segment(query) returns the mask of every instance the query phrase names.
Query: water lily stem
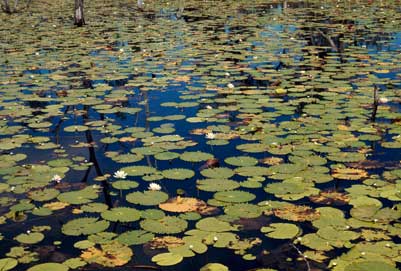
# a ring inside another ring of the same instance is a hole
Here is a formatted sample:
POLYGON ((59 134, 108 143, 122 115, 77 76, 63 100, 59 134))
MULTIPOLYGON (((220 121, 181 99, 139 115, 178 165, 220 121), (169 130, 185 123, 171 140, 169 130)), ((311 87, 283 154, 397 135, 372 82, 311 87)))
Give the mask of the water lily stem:
POLYGON ((379 103, 378 91, 378 87, 375 85, 374 84, 373 95, 373 109, 371 119, 372 122, 375 122, 376 120, 376 116, 379 103))
POLYGON ((293 244, 291 244, 291 245, 297 252, 301 257, 306 264, 307 270, 307 271, 311 271, 311 268, 309 262, 304 254, 293 244))

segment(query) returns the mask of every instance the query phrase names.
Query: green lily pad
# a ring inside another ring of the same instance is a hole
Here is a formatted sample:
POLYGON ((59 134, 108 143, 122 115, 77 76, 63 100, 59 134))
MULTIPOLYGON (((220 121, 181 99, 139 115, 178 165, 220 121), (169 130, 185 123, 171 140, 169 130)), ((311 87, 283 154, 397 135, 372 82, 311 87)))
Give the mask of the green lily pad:
POLYGON ((128 167, 124 167, 119 170, 124 172, 129 176, 142 176, 156 173, 157 170, 155 168, 147 166, 130 166, 128 167))
POLYGON ((4 271, 11 270, 18 265, 18 261, 16 259, 12 258, 3 258, 1 259, 0 260, 0 270, 4 271))
POLYGON ((224 212, 228 215, 235 217, 242 218, 254 218, 258 217, 262 214, 263 210, 259 206, 251 204, 245 204, 235 204, 231 206, 228 206, 224 208, 224 212))
POLYGON ((233 157, 229 157, 224 160, 227 164, 240 167, 251 166, 257 165, 258 161, 257 159, 250 156, 235 156, 233 157))
POLYGON ((154 238, 154 234, 146 231, 140 230, 134 230, 132 231, 128 231, 123 233, 116 238, 116 240, 123 244, 130 246, 133 245, 138 245, 146 243, 150 241, 154 238))
POLYGON ((209 178, 216 179, 227 179, 233 176, 234 174, 233 170, 232 170, 228 168, 220 167, 218 168, 211 168, 205 169, 200 172, 202 176, 209 178))
POLYGON ((74 236, 87 235, 96 233, 101 232, 105 230, 109 227, 109 222, 104 220, 98 220, 98 218, 90 217, 86 217, 84 218, 79 218, 72 220, 68 221, 67 223, 62 226, 62 232, 66 235, 74 236))
POLYGON ((34 200, 37 201, 48 201, 53 199, 57 197, 60 193, 57 189, 49 188, 45 188, 47 189, 40 190, 36 190, 29 192, 29 197, 34 200))
POLYGON ((151 261, 161 266, 170 266, 175 265, 179 263, 183 260, 183 257, 180 255, 172 253, 162 253, 152 257, 151 261))
POLYGON ((216 192, 213 197, 217 200, 224 202, 235 203, 239 203, 248 202, 253 200, 257 197, 253 194, 245 191, 233 190, 231 191, 224 191, 216 192))
POLYGON ((228 267, 226 267, 226 266, 219 263, 210 263, 206 265, 201 268, 200 271, 229 271, 228 267))
POLYGON ((125 207, 116 207, 101 213, 101 217, 106 220, 116 222, 132 222, 140 219, 141 215, 141 212, 133 208, 125 207))
POLYGON ((347 271, 397 271, 399 270, 395 267, 384 262, 376 261, 360 261, 362 262, 351 263, 351 264, 346 266, 344 270, 347 271))
POLYGON ((226 179, 205 179, 201 180, 197 180, 197 188, 200 190, 211 192, 223 191, 236 189, 236 188, 240 187, 240 183, 237 182, 232 180, 226 179))
POLYGON ((180 155, 180 159, 184 161, 191 162, 198 162, 205 161, 209 159, 212 159, 214 156, 211 154, 199 151, 195 151, 193 152, 185 152, 180 155))
POLYGON ((23 244, 35 244, 41 242, 44 238, 45 237, 42 233, 38 232, 31 232, 33 233, 29 233, 25 234, 25 233, 17 235, 14 239, 23 244))
POLYGON ((300 230, 296 225, 288 223, 273 223, 266 227, 262 227, 261 230, 262 233, 266 233, 267 236, 271 238, 278 239, 291 239, 297 236, 300 232, 300 230))
POLYGON ((172 234, 179 233, 183 231, 187 228, 188 224, 186 221, 177 217, 167 216, 157 220, 151 219, 146 219, 141 221, 140 224, 143 229, 149 232, 157 233, 162 234, 172 234))
POLYGON ((172 168, 174 169, 169 169, 162 171, 163 176, 168 179, 177 180, 183 180, 191 178, 195 175, 194 171, 189 169, 181 168, 172 168))
POLYGON ((147 191, 141 192, 137 191, 129 194, 126 196, 126 200, 131 203, 141 205, 148 206, 157 205, 162 202, 166 201, 169 197, 165 192, 159 191, 147 191))
POLYGON ((112 184, 113 188, 121 190, 127 190, 136 188, 140 185, 137 182, 133 181, 121 180, 117 180, 119 181, 114 181, 112 184))
POLYGON ((59 201, 71 204, 83 204, 88 203, 97 198, 98 198, 98 191, 92 187, 87 187, 81 190, 68 192, 61 193, 57 198, 59 201))
POLYGON ((229 222, 222 221, 214 217, 209 217, 199 220, 196 224, 196 228, 197 228, 203 231, 210 232, 224 232, 236 230, 238 228, 231 226, 229 222))
POLYGON ((68 271, 69 269, 69 267, 63 264, 57 263, 45 263, 41 264, 38 264, 26 270, 29 271, 50 271, 48 270, 57 271, 68 271))

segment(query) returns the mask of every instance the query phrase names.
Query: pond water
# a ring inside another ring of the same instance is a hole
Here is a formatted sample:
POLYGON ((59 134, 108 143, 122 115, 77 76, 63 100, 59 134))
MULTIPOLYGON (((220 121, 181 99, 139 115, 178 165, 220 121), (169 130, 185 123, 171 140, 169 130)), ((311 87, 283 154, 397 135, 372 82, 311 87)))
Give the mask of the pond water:
POLYGON ((0 266, 0 270, 166 270, 263 271, 280 270, 399 271, 401 259, 401 136, 401 9, 398 1, 146 1, 134 1, 90 1, 85 4, 86 26, 73 27, 73 1, 49 1, 39 0, 14 15, 0 14, 0 266))

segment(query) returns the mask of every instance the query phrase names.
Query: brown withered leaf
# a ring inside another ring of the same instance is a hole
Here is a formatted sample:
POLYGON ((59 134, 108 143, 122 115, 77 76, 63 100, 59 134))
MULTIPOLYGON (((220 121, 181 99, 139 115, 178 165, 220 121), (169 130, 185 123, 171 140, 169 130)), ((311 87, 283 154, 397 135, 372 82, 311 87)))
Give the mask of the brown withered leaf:
POLYGON ((276 165, 280 164, 284 162, 283 158, 277 157, 268 157, 261 159, 261 161, 260 162, 264 164, 271 165, 276 165))
POLYGON ((133 254, 132 250, 127 246, 123 245, 119 242, 113 241, 113 242, 102 244, 100 248, 92 247, 88 248, 87 250, 83 251, 80 257, 87 262, 91 264, 95 263, 103 266, 110 267, 120 266, 124 265, 129 262, 133 254))
POLYGON ((335 178, 345 180, 357 180, 368 177, 368 172, 362 169, 350 168, 336 168, 332 170, 332 174, 331 175, 335 178))
POLYGON ((149 248, 154 249, 160 249, 177 247, 181 246, 185 243, 184 242, 181 238, 179 238, 172 236, 164 236, 162 237, 157 237, 153 238, 153 240, 148 243, 149 248))
POLYGON ((348 163, 346 163, 346 166, 353 168, 360 169, 375 169, 383 167, 383 163, 379 161, 375 160, 363 160, 363 161, 348 163))
POLYGON ((349 202, 350 198, 344 193, 339 192, 333 189, 329 189, 329 190, 322 191, 317 195, 313 195, 309 197, 310 200, 315 203, 329 205, 345 205, 349 202))
POLYGON ((206 206, 206 203, 203 201, 195 198, 183 197, 178 196, 173 198, 172 198, 165 202, 159 204, 159 208, 166 211, 182 213, 183 212, 195 212, 201 207, 206 206))
POLYGON ((302 206, 290 204, 287 205, 278 209, 273 210, 274 215, 282 219, 293 221, 310 221, 317 220, 320 216, 320 212, 310 207, 306 206, 302 206))

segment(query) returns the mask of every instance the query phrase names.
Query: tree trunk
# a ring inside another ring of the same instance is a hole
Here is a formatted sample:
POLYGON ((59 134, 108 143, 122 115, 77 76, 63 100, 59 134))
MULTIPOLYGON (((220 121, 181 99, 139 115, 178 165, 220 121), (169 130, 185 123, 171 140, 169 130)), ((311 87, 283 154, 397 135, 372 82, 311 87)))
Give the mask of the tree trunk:
POLYGON ((12 12, 10 5, 8 0, 3 0, 3 3, 2 8, 4 12, 11 14, 12 12))
POLYGON ((82 26, 85 24, 84 13, 84 0, 75 0, 74 18, 74 24, 78 26, 82 26))

